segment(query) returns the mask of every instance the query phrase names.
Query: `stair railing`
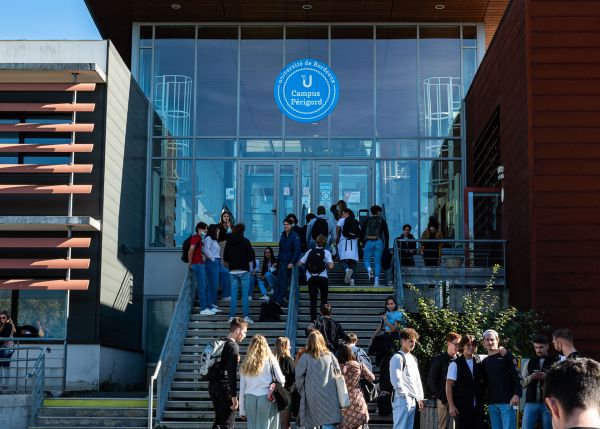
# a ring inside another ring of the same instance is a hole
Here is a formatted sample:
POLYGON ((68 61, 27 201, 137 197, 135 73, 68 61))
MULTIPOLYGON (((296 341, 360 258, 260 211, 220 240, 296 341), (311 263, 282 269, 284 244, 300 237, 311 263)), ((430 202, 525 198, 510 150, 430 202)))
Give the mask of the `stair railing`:
POLYGON ((188 270, 175 307, 155 371, 150 380, 148 399, 148 429, 153 429, 154 387, 156 382, 156 409, 155 420, 160 421, 165 410, 169 392, 176 370, 187 330, 195 294, 197 289, 196 286, 195 277, 192 272, 188 270))
POLYGON ((300 299, 300 292, 298 278, 298 270, 297 265, 293 267, 291 275, 289 295, 288 306, 288 310, 285 335, 290 341, 291 351, 293 357, 296 352, 296 335, 298 323, 298 319, 300 299))
POLYGON ((35 419, 43 403, 44 397, 45 375, 45 353, 51 349, 44 347, 40 347, 40 353, 31 371, 27 373, 27 378, 31 380, 30 411, 29 426, 34 426, 35 419))
POLYGON ((402 277, 400 248, 398 244, 398 238, 393 240, 394 244, 393 251, 394 275, 395 289, 395 297, 397 301, 400 306, 404 306, 404 291, 402 277))

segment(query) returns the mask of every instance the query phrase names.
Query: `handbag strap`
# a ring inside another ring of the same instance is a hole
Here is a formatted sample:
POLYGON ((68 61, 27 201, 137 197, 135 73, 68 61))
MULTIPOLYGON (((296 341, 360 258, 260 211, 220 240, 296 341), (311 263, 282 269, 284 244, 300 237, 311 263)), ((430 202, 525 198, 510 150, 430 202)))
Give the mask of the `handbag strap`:
POLYGON ((272 360, 269 356, 270 371, 272 379, 271 382, 276 384, 277 380, 275 376, 274 368, 273 365, 272 360))

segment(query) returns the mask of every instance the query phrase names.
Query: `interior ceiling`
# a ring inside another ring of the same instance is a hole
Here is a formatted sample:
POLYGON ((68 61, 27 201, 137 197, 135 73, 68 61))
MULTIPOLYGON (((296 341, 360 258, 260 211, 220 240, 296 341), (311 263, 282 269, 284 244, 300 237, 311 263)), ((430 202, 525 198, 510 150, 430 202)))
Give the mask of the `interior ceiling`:
POLYGON ((510 0, 315 0, 123 0, 85 0, 99 30, 103 37, 112 39, 123 58, 129 63, 131 40, 131 23, 136 22, 383 22, 483 22, 497 24, 510 0), (311 5, 311 10, 304 10, 303 5, 311 5), (180 5, 180 9, 173 9, 172 4, 180 5), (436 9, 436 5, 443 5, 444 9, 436 9))

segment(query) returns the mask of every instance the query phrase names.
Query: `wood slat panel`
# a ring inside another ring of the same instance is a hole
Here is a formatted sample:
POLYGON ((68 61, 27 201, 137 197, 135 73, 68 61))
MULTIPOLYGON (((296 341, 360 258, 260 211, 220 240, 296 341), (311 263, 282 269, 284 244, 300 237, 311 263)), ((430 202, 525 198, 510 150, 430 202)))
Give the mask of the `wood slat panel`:
POLYGON ((73 280, 57 279, 53 280, 43 279, 0 279, 0 290, 31 290, 35 289, 50 290, 87 290, 89 286, 89 280, 73 280))
POLYGON ((55 124, 47 124, 25 123, 19 123, 17 124, 0 124, 0 132, 92 132, 94 128, 94 124, 88 123, 77 123, 55 124))
POLYGON ((95 91, 96 83, 46 83, 48 84, 40 83, 0 83, 0 91, 30 91, 39 92, 37 91, 54 92, 65 91, 70 92, 77 91, 86 92, 95 91))
POLYGON ((87 237, 69 238, 24 238, 0 238, 0 248, 89 248, 92 239, 87 237))
POLYGON ((91 173, 93 168, 93 164, 72 164, 74 165, 66 164, 0 164, 0 173, 91 173))
POLYGON ((73 144, 0 144, 0 153, 12 152, 41 153, 70 153, 72 152, 77 153, 92 152, 93 148, 93 144, 80 144, 77 143, 73 144))
POLYGON ((0 259, 0 269, 85 269, 89 268, 90 259, 0 259))
POLYGON ((93 112, 95 108, 95 103, 0 103, 0 112, 93 112))
POLYGON ((30 185, 4 185, 0 185, 0 194, 87 194, 91 193, 92 185, 52 185, 48 186, 30 185))

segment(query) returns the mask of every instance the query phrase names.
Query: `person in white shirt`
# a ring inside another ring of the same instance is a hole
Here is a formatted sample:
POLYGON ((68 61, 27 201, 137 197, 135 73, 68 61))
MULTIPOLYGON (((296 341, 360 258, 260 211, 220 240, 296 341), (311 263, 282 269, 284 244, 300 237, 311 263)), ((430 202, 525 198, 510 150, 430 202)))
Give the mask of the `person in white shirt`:
POLYGON ((283 385, 285 384, 285 378, 282 373, 277 360, 271 352, 264 336, 258 334, 253 336, 240 370, 240 379, 239 404, 240 416, 247 419, 247 429, 279 429, 279 423, 278 410, 275 402, 270 402, 268 398, 270 387, 274 379, 283 385))
POLYGON ((306 275, 309 292, 310 302, 310 320, 313 321, 317 318, 317 294, 320 293, 321 305, 326 304, 328 296, 328 281, 327 270, 332 270, 334 267, 332 256, 330 251, 323 248, 327 242, 327 237, 320 235, 316 239, 316 247, 310 250, 302 257, 298 263, 299 266, 306 265, 306 275))
POLYGON ((406 429, 413 428, 416 409, 422 410, 424 406, 424 394, 417 361, 411 352, 414 350, 417 341, 419 337, 418 333, 412 328, 407 328, 400 331, 401 346, 401 350, 394 355, 390 362, 390 380, 394 389, 392 407, 393 405, 393 429, 406 429))
POLYGON ((356 265, 359 259, 358 238, 360 234, 360 227, 358 222, 355 218, 353 211, 347 208, 342 210, 340 218, 337 223, 337 246, 339 259, 342 266, 345 270, 345 275, 344 282, 350 286, 354 286, 356 269, 356 265), (348 237, 344 234, 344 227, 347 221, 346 232, 352 236, 348 237))
POLYGON ((205 262, 206 276, 208 281, 208 285, 212 290, 210 306, 217 311, 221 311, 217 305, 217 293, 219 285, 221 285, 222 299, 229 298, 231 294, 229 273, 222 263, 220 254, 221 250, 217 240, 219 229, 218 225, 214 224, 207 227, 207 234, 203 240, 203 251, 205 258, 205 262))

